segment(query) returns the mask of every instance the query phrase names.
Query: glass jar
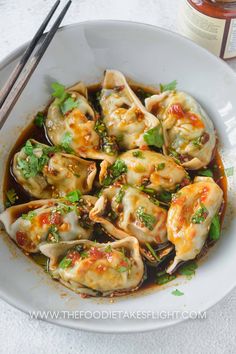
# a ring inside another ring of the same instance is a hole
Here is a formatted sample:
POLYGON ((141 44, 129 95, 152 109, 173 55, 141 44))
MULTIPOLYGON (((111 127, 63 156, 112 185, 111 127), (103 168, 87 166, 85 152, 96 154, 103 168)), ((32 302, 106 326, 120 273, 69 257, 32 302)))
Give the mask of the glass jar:
POLYGON ((179 15, 179 32, 209 50, 214 54, 224 59, 228 59, 236 57, 236 1, 228 0, 183 0, 183 5, 180 10, 179 15))

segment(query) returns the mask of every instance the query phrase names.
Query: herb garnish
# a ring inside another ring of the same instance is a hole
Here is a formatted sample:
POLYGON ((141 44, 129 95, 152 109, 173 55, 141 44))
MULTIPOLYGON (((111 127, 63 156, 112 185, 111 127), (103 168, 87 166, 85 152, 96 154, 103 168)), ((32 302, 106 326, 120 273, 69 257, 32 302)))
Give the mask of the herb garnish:
POLYGON ((159 163, 159 164, 155 166, 156 171, 163 170, 165 167, 165 163, 159 163))
POLYGON ((25 154, 27 155, 25 159, 18 158, 17 163, 18 167, 21 171, 24 177, 27 179, 34 177, 43 170, 43 167, 47 164, 49 160, 48 153, 48 149, 41 148, 41 145, 37 146, 37 143, 34 147, 29 139, 25 145, 23 149, 25 154), (37 148, 41 149, 41 154, 35 154, 33 150, 37 148))
POLYGON ((176 277, 175 275, 171 275, 167 273, 164 271, 157 273, 157 277, 156 282, 158 285, 162 285, 167 283, 175 279, 176 277))
POLYGON ((125 266, 121 266, 116 270, 121 273, 128 271, 128 268, 125 266))
POLYGON ((127 172, 127 166, 123 160, 119 159, 117 159, 114 164, 109 167, 107 171, 107 175, 104 180, 103 183, 104 186, 108 186, 112 183, 115 182, 113 181, 122 175, 122 174, 127 172))
POLYGON ((202 176, 211 177, 213 178, 213 172, 209 169, 203 169, 198 171, 198 175, 202 176))
POLYGON ((209 213, 206 207, 205 207, 203 203, 202 204, 201 202, 200 207, 195 213, 192 217, 191 220, 192 223, 196 224, 200 224, 205 221, 209 213))
POLYGON ((192 261, 193 262, 189 262, 180 267, 178 271, 179 274, 184 275, 188 277, 190 277, 196 274, 195 273, 195 272, 198 267, 196 262, 192 261))
POLYGON ((136 214, 138 218, 145 226, 146 227, 151 231, 153 230, 157 220, 156 219, 154 216, 145 212, 145 208, 141 206, 137 209, 136 214))
POLYGON ((95 124, 94 130, 96 131, 99 136, 100 137, 102 150, 109 155, 113 155, 117 153, 118 149, 117 142, 115 138, 108 135, 107 129, 105 124, 102 119, 98 119, 95 124))
POLYGON ((158 261, 160 261, 160 259, 157 255, 155 251, 149 243, 145 242, 145 244, 147 248, 155 259, 158 261))
POLYGON ((62 138, 61 143, 60 145, 62 149, 63 149, 68 153, 72 153, 73 151, 73 150, 70 145, 72 143, 73 137, 72 139, 72 134, 69 132, 65 132, 62 138))
POLYGON ((78 108, 79 102, 78 100, 75 101, 72 97, 68 97, 65 101, 60 104, 60 108, 62 112, 64 115, 75 108, 78 108))
POLYGON ((116 193, 115 200, 118 204, 121 203, 123 198, 125 194, 125 189, 127 189, 123 187, 125 186, 121 187, 117 194, 116 193))
POLYGON ((177 82, 177 80, 175 80, 167 84, 160 84, 160 91, 161 93, 167 91, 171 90, 170 91, 176 90, 177 82))
POLYGON ((138 150, 135 151, 131 154, 135 157, 142 159, 144 158, 143 155, 142 151, 138 150))
POLYGON ((43 125, 45 120, 45 116, 44 116, 43 112, 38 112, 34 120, 34 123, 37 127, 42 128, 43 125))
POLYGON ((158 148, 160 148, 163 146, 164 142, 164 141, 161 124, 160 124, 156 127, 151 129, 144 133, 143 137, 145 141, 148 145, 154 146, 158 148))
POLYGON ((67 259, 69 258, 64 257, 59 264, 59 267, 63 269, 65 269, 69 267, 72 263, 72 259, 67 259))
POLYGON ((81 199, 82 193, 81 194, 80 190, 73 190, 75 191, 70 192, 66 195, 65 199, 73 203, 76 202, 77 202, 81 199))
POLYGON ((89 257, 89 255, 87 251, 83 251, 80 253, 81 259, 84 259, 89 257))
POLYGON ((172 199, 172 194, 171 192, 163 191, 159 193, 158 194, 158 199, 161 199, 159 200, 165 203, 170 203, 172 199))
POLYGON ((23 214, 21 215, 22 219, 30 221, 32 221, 32 219, 38 214, 34 211, 30 211, 26 214, 23 214))
POLYGON ((56 82, 54 83, 52 83, 51 86, 53 90, 52 96, 56 98, 57 99, 56 104, 58 104, 61 111, 63 115, 64 115, 69 112, 75 108, 78 108, 79 104, 79 100, 75 100, 74 97, 73 99, 70 93, 66 91, 65 86, 56 82))
POLYGON ((108 253, 112 252, 112 248, 111 245, 110 245, 106 246, 106 247, 104 251, 107 253, 108 253))
POLYGON ((168 148, 169 156, 173 158, 179 165, 180 163, 180 154, 172 148, 168 148))
POLYGON ((51 84, 51 86, 53 90, 52 96, 56 98, 58 98, 59 102, 60 103, 64 101, 69 95, 65 90, 65 86, 57 82, 55 82, 51 84))
POLYGON ((61 240, 61 238, 58 232, 58 228, 54 225, 51 225, 48 231, 47 239, 46 240, 50 242, 57 243, 61 240))
POLYGON ((194 146, 195 147, 199 149, 202 147, 202 136, 201 136, 199 137, 198 137, 194 139, 191 141, 194 146))
POLYGON ((142 186, 137 187, 139 190, 150 195, 151 196, 150 200, 155 204, 157 205, 162 204, 166 206, 168 206, 170 202, 172 199, 172 194, 171 192, 163 191, 159 193, 155 190, 151 188, 148 188, 142 185, 142 186))
POLYGON ((12 187, 11 189, 9 189, 6 193, 6 197, 7 199, 5 204, 7 208, 15 204, 17 197, 18 199, 16 192, 12 187))
POLYGON ((215 215, 212 220, 212 221, 209 232, 210 239, 215 241, 219 239, 220 237, 220 233, 221 229, 220 226, 220 220, 219 215, 215 215))
POLYGON ((176 289, 170 293, 173 295, 176 296, 183 296, 184 294, 184 293, 177 289, 176 289))

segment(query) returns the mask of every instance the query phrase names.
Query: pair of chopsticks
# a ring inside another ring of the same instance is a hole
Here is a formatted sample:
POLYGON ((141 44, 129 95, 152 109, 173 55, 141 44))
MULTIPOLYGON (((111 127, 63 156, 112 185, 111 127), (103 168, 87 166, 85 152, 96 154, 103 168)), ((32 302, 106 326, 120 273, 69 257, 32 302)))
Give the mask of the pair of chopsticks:
POLYGON ((13 70, 9 78, 4 86, 0 91, 0 129, 2 128, 7 118, 14 106, 26 85, 36 68, 53 38, 63 19, 67 11, 71 4, 71 0, 69 0, 59 15, 49 31, 47 33, 37 49, 31 58, 30 57, 37 45, 40 40, 44 36, 44 31, 60 3, 60 0, 57 0, 50 11, 38 30, 24 53, 19 62, 13 70))

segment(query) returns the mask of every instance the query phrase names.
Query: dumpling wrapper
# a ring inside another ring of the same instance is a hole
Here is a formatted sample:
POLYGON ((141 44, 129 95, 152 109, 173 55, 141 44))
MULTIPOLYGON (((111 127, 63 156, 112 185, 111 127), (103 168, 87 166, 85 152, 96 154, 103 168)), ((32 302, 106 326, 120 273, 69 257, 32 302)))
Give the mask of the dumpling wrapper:
POLYGON ((96 197, 88 196, 83 196, 77 205, 64 200, 57 199, 41 200, 37 200, 24 204, 13 206, 5 210, 0 216, 0 220, 3 224, 7 233, 17 244, 21 248, 25 251, 31 253, 35 253, 39 251, 39 244, 47 240, 49 242, 67 241, 79 239, 89 239, 93 230, 93 225, 92 221, 88 219, 90 210, 94 205, 97 199, 96 197))
POLYGON ((106 159, 110 161, 114 161, 114 155, 109 155, 101 151, 100 142, 100 138, 96 131, 95 131, 96 115, 93 109, 90 105, 88 101, 87 89, 83 83, 78 83, 78 84, 68 89, 67 91, 75 101, 78 101, 78 107, 71 110, 67 114, 63 115, 59 106, 59 102, 57 98, 53 101, 49 107, 47 117, 45 122, 48 136, 53 144, 57 146, 59 145, 63 145, 63 141, 66 142, 67 146, 71 149, 78 155, 84 158, 99 159, 106 159))
POLYGON ((42 167, 42 170, 35 175, 29 177, 25 176, 19 164, 22 162, 27 165, 28 157, 24 150, 25 146, 17 153, 14 155, 13 162, 13 173, 18 183, 24 188, 27 193, 36 198, 45 199, 62 197, 71 192, 78 189, 84 194, 88 193, 92 188, 94 179, 97 171, 95 162, 85 160, 73 155, 60 152, 49 152, 51 147, 31 139, 27 141, 32 145, 34 157, 40 158, 44 153, 46 159, 42 167))
POLYGON ((167 211, 159 206, 153 203, 148 195, 135 188, 128 186, 111 186, 103 190, 101 195, 90 213, 90 218, 95 222, 100 223, 106 232, 113 237, 117 239, 122 239, 129 236, 134 236, 142 246, 148 243, 154 246, 167 241, 167 232, 166 227, 167 211))
MULTIPOLYGON (((139 186, 143 185, 147 188, 151 188, 158 192, 165 191, 174 191, 178 185, 184 184, 184 185, 189 183, 189 179, 186 171, 171 158, 150 150, 144 150, 134 149, 121 154, 118 158, 123 161, 127 167, 127 171, 125 174, 125 180, 127 184, 139 186)), ((100 182, 102 185, 107 174, 110 163, 105 160, 100 164, 101 168, 99 178, 100 182)))
POLYGON ((128 292, 136 290, 142 283, 144 272, 144 266, 139 251, 138 241, 132 237, 128 237, 122 240, 110 243, 103 244, 85 240, 68 242, 62 242, 58 244, 44 244, 40 245, 40 251, 46 256, 50 258, 49 270, 52 276, 66 286, 77 293, 81 293, 85 295, 96 296, 121 295, 128 292))
POLYGON ((220 187, 216 184, 212 178, 206 177, 196 177, 193 184, 186 186, 180 190, 178 192, 172 202, 168 213, 167 224, 168 240, 175 245, 176 253, 174 261, 167 270, 168 273, 172 273, 180 262, 194 259, 200 252, 206 241, 212 220, 219 210, 223 200, 223 192, 220 187), (196 214, 196 212, 202 210, 203 214, 203 220, 197 224, 193 218, 196 214))
POLYGON ((191 170, 196 170, 201 168, 207 166, 212 159, 216 143, 216 137, 214 127, 212 122, 199 103, 191 96, 185 92, 175 91, 167 91, 158 95, 154 95, 149 98, 145 99, 145 103, 147 110, 155 114, 162 124, 165 144, 163 148, 166 155, 171 155, 180 160, 182 166, 191 170))
POLYGON ((134 93, 128 84, 124 76, 121 72, 114 70, 106 70, 102 89, 100 102, 102 109, 103 122, 105 123, 109 136, 115 136, 119 142, 119 146, 123 149, 133 149, 147 144, 144 139, 143 136, 145 132, 160 125, 159 121, 153 114, 149 113, 138 98, 134 93))

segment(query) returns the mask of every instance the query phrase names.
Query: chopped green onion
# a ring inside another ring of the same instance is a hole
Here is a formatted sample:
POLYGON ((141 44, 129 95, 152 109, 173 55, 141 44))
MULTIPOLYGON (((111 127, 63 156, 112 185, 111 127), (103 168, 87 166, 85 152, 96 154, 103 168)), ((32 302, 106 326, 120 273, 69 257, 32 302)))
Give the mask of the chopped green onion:
POLYGON ((209 235, 210 239, 215 241, 219 239, 220 237, 220 233, 221 229, 220 224, 220 220, 219 215, 215 215, 212 220, 211 227, 210 225, 209 235))
POLYGON ((160 261, 160 259, 157 255, 155 251, 150 244, 146 242, 145 244, 148 249, 154 258, 158 261, 160 261))

